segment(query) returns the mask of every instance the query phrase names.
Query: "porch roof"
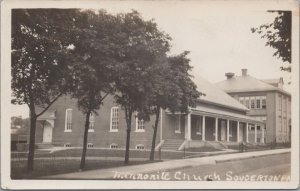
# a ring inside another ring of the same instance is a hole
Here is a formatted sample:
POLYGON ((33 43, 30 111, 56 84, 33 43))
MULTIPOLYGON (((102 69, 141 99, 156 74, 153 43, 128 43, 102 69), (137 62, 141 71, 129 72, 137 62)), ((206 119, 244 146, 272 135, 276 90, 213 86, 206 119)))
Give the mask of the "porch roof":
POLYGON ((250 116, 245 115, 221 110, 210 108, 205 107, 201 106, 197 106, 196 108, 191 108, 191 114, 199 114, 208 116, 217 117, 228 119, 236 120, 242 122, 257 123, 264 124, 264 122, 256 119, 250 116))

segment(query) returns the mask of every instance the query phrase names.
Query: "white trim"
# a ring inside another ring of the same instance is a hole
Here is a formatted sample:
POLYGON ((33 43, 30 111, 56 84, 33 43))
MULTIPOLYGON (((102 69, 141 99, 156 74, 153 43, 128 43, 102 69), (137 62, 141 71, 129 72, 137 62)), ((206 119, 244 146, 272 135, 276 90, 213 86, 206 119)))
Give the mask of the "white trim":
POLYGON ((137 144, 135 148, 138 150, 145 150, 145 147, 145 146, 141 144, 137 144), (137 147, 144 147, 143 149, 137 147))
POLYGON ((89 125, 88 132, 94 132, 95 124, 95 116, 93 112, 91 112, 89 118, 89 125))
POLYGON ((118 132, 119 124, 118 124, 116 129, 112 129, 112 125, 113 111, 115 109, 117 109, 117 122, 119 122, 119 107, 115 106, 111 108, 110 121, 110 131, 108 132, 118 132))
POLYGON ((135 119, 136 123, 135 125, 136 129, 135 127, 135 132, 145 132, 145 126, 144 122, 145 122, 143 119, 139 120, 138 115, 138 113, 136 113, 135 117, 136 121, 135 119), (138 125, 139 121, 142 121, 143 126, 142 124, 143 129, 139 129, 138 126, 139 128, 139 123, 138 125))
POLYGON ((71 108, 67 108, 65 112, 65 127, 64 132, 72 132, 72 117, 73 109, 71 108), (68 112, 71 111, 70 114, 69 119, 70 117, 71 124, 71 128, 69 129, 67 129, 67 125, 68 121, 67 123, 68 116, 68 112))
POLYGON ((118 149, 118 144, 114 143, 110 144, 110 147, 108 148, 113 149, 118 149), (112 148, 112 146, 115 146, 115 148, 112 148))

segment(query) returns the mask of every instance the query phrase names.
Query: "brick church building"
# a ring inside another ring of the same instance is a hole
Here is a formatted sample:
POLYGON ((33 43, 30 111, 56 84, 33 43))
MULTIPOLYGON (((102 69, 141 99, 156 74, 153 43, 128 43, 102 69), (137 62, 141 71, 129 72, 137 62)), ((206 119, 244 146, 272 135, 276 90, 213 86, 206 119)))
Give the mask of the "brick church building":
MULTIPOLYGON (((236 98, 236 94, 229 92, 222 83, 214 85, 201 78, 197 78, 195 82, 200 91, 206 94, 199 99, 198 104, 195 108, 189 108, 188 113, 172 113, 167 110, 161 110, 161 116, 158 129, 156 146, 168 150, 180 150, 189 147, 200 147, 208 144, 218 147, 224 147, 229 144, 238 144, 242 142, 254 144, 263 144, 273 139, 275 129, 273 130, 268 121, 270 117, 267 116, 268 120, 252 114, 252 105, 249 106, 240 100, 236 98), (267 123, 267 129, 264 127, 267 123)), ((36 136, 36 142, 39 147, 82 147, 84 128, 84 122, 85 116, 77 108, 76 100, 66 96, 58 99, 43 115, 38 118, 38 122, 36 136)), ((88 136, 88 147, 119 149, 125 148, 126 136, 126 125, 123 109, 115 103, 112 96, 108 96, 98 112, 99 115, 90 115, 90 126, 88 136)), ((154 116, 147 123, 135 117, 132 123, 131 140, 130 145, 131 149, 150 149, 153 134, 154 116)), ((269 94, 256 95, 261 97, 259 107, 266 107, 271 110, 269 94)), ((282 99, 289 100, 288 94, 276 89, 276 101, 280 93, 282 99)), ((282 118, 281 124, 290 118, 286 112, 286 118, 282 118)), ((258 107, 258 100, 254 107, 258 107)), ((288 111, 287 104, 286 107, 285 111, 288 111)), ((249 99, 252 104, 251 99, 249 94, 249 99)))

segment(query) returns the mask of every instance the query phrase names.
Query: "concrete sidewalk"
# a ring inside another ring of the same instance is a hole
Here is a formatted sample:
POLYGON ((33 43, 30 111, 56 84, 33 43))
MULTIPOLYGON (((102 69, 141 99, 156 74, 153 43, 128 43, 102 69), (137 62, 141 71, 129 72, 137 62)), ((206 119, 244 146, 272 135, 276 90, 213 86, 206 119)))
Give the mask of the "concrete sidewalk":
POLYGON ((166 170, 171 169, 177 169, 181 168, 197 166, 209 164, 213 164, 235 160, 238 160, 250 158, 263 156, 280 154, 287 153, 291 152, 291 149, 278 149, 276 150, 270 150, 249 152, 229 154, 213 156, 204 157, 200 158, 194 158, 174 160, 152 163, 139 165, 135 165, 119 167, 106 169, 92 170, 87 171, 56 175, 44 177, 41 177, 41 179, 113 179, 116 172, 121 173, 128 173, 132 174, 150 172, 166 170))

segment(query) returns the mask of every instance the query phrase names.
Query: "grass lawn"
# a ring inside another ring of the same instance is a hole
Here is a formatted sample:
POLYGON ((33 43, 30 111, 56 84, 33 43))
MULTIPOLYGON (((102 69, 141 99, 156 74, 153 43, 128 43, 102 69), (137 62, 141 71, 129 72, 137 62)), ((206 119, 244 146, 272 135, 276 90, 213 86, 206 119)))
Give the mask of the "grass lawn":
MULTIPOLYGON (((17 161, 11 161, 11 179, 34 179, 38 177, 60 174, 66 173, 77 172, 80 164, 80 160, 72 159, 46 160, 36 159, 34 165, 34 170, 32 173, 28 174, 26 171, 27 160, 17 161)), ((121 166, 125 166, 123 161, 103 160, 86 160, 85 170, 101 169, 121 166)), ((134 165, 141 164, 150 163, 151 161, 134 161, 130 161, 128 165, 134 165)), ((151 162, 159 162, 157 161, 153 161, 151 162)))

